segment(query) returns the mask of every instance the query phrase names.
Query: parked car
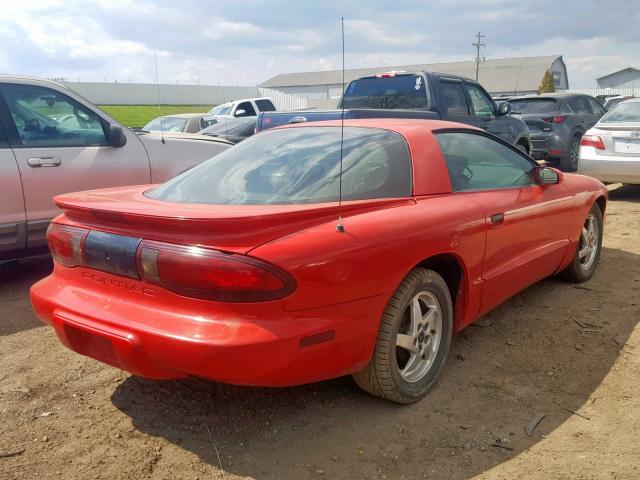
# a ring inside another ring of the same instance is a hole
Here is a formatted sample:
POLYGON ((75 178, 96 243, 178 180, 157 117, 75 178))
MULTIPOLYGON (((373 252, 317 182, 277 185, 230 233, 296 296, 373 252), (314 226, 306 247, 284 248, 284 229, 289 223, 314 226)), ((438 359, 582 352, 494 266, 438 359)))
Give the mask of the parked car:
POLYGON ((238 100, 220 105, 213 108, 208 112, 208 116, 245 117, 255 117, 261 112, 265 112, 276 111, 276 107, 270 99, 265 97, 260 98, 251 98, 238 100))
POLYGON ((0 193, 0 260, 16 258, 46 250, 45 232, 49 223, 59 212, 52 199, 56 194, 93 188, 162 182, 215 155, 229 147, 229 142, 201 135, 199 139, 176 138, 170 135, 148 134, 137 135, 67 88, 54 82, 24 77, 0 76, 0 179, 2 186, 0 193))
POLYGON ((578 164, 578 158, 581 136, 590 128, 604 115, 605 109, 596 99, 590 96, 581 94, 552 93, 548 94, 523 96, 510 99, 511 112, 526 122, 531 132, 531 137, 533 148, 532 156, 536 159, 541 159, 559 166, 561 170, 571 172, 576 171, 578 164))
POLYGON ((256 117, 245 117, 243 118, 225 118, 213 125, 205 129, 198 133, 205 135, 221 138, 235 144, 240 142, 251 136, 255 133, 256 121, 256 117))
POLYGON ((510 143, 526 153, 531 152, 531 144, 528 127, 522 120, 508 116, 511 107, 507 102, 495 103, 480 84, 472 80, 454 75, 425 72, 408 73, 404 72, 387 72, 358 78, 350 82, 338 106, 339 110, 321 111, 271 112, 259 114, 256 129, 259 131, 278 126, 309 121, 317 121, 358 118, 405 118, 438 119, 464 123, 482 128, 510 143))
POLYGON ((144 131, 158 131, 192 133, 196 133, 205 128, 209 127, 211 122, 207 120, 208 114, 204 113, 183 113, 158 117, 147 123, 142 129, 144 131))
POLYGON ((597 124, 582 137, 579 158, 579 173, 590 176, 609 183, 617 183, 640 184, 640 99, 632 99, 618 104, 603 116, 597 124))
POLYGON ((620 96, 615 96, 607 98, 604 102, 603 106, 607 111, 610 110, 616 105, 623 101, 631 99, 636 97, 630 95, 618 95, 620 96))
POLYGON ((61 341, 72 350, 141 376, 153 378, 178 378, 191 375, 242 385, 282 386, 313 382, 352 373, 357 383, 369 393, 400 403, 414 402, 424 396, 436 379, 446 359, 452 335, 537 280, 559 273, 571 282, 584 282, 593 276, 600 254, 607 189, 597 180, 540 166, 515 147, 480 129, 450 122, 407 119, 371 119, 324 122, 303 124, 262 132, 162 185, 110 189, 58 196, 55 201, 64 211, 49 228, 48 239, 55 262, 54 273, 31 288, 32 305, 40 318, 53 325, 61 341))

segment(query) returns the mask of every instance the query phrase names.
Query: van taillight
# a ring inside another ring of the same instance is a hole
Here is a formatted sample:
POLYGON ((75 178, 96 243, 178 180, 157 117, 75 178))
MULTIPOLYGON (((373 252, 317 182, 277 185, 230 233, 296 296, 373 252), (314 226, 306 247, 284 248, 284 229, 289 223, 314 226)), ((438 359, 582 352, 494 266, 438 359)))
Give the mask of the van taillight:
POLYGON ((76 267, 84 264, 84 241, 90 230, 51 223, 47 230, 47 240, 49 248, 53 257, 56 262, 66 267, 76 267))
POLYGON ((605 146, 600 136, 594 135, 585 135, 581 138, 580 145, 583 146, 590 146, 595 148, 598 150, 605 150, 605 146))
POLYGON ((267 263, 241 255, 224 253, 196 247, 188 247, 149 241, 143 241, 138 250, 138 268, 142 280, 159 285, 181 295, 215 301, 236 302, 253 302, 280 299, 292 293, 295 288, 295 282, 290 275, 267 263))

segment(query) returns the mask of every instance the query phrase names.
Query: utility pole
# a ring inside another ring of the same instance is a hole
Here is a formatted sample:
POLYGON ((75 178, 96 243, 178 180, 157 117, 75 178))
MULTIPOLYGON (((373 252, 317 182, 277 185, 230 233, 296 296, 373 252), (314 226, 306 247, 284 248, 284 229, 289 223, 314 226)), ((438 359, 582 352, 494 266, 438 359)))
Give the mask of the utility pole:
POLYGON ((476 56, 475 61, 476 67, 475 76, 475 80, 478 81, 479 71, 479 65, 481 61, 480 52, 481 47, 487 46, 483 43, 481 43, 482 38, 486 36, 480 33, 479 31, 476 35, 476 43, 471 44, 476 47, 476 56))

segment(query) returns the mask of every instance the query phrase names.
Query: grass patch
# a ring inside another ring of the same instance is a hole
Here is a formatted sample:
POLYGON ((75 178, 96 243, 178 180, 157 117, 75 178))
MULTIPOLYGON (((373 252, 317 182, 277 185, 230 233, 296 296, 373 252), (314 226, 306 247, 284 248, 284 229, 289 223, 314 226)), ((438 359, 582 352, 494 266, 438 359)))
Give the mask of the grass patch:
POLYGON ((133 128, 141 128, 152 119, 163 115, 167 115, 183 113, 193 113, 206 112, 212 108, 212 105, 162 105, 160 108, 156 105, 99 105, 101 109, 124 125, 133 128))

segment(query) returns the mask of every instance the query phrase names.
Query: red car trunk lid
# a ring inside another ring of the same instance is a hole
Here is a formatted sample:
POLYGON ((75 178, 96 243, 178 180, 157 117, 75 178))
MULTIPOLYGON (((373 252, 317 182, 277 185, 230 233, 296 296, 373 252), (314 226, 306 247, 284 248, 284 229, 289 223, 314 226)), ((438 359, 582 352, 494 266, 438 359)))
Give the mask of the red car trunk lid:
POLYGON ((68 194, 57 196, 54 201, 64 212, 70 224, 147 239, 187 245, 196 245, 239 253, 245 253, 259 245, 296 231, 336 219, 339 213, 344 217, 362 212, 412 203, 413 198, 367 200, 349 202, 339 207, 337 203, 290 205, 219 205, 176 203, 161 201, 146 197, 143 193, 151 187, 147 186, 124 187, 68 194))

